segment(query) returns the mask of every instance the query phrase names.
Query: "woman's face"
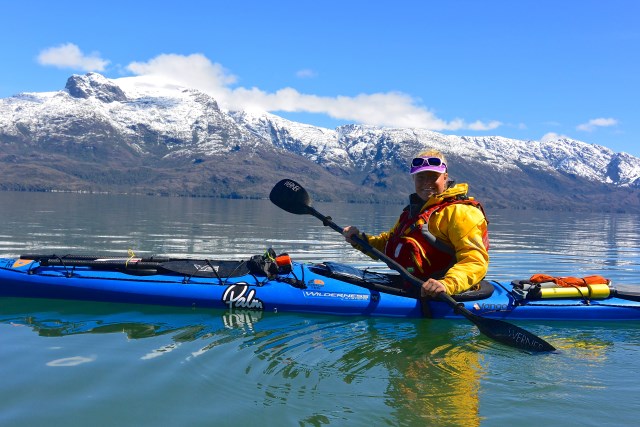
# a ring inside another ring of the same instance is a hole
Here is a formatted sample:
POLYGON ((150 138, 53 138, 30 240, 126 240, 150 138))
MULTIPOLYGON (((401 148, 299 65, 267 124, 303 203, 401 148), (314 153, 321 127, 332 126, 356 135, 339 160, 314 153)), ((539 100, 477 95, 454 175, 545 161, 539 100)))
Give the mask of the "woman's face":
POLYGON ((425 172, 420 172, 414 175, 415 191, 422 200, 427 201, 431 196, 439 194, 445 191, 449 174, 429 171, 423 171, 425 172))

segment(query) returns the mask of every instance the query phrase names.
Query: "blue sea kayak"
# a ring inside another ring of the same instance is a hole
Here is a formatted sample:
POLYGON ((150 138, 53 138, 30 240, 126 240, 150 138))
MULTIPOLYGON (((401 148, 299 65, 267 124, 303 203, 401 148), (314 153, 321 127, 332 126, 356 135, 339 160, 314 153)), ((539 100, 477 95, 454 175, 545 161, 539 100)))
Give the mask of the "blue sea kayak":
MULTIPOLYGON (((244 261, 148 259, 111 259, 95 257, 24 256, 19 259, 0 258, 0 297, 40 298, 240 310, 279 311, 341 315, 405 317, 461 318, 450 306, 441 301, 420 299, 416 291, 403 282, 398 274, 383 273, 332 262, 312 264, 290 263, 284 268, 261 272, 244 261)), ((610 287, 596 291, 577 289, 575 296, 563 289, 541 296, 520 282, 504 283, 484 281, 479 289, 455 296, 456 300, 473 313, 485 317, 507 320, 531 319, 538 320, 640 320, 640 288, 631 286, 623 290, 610 287)))

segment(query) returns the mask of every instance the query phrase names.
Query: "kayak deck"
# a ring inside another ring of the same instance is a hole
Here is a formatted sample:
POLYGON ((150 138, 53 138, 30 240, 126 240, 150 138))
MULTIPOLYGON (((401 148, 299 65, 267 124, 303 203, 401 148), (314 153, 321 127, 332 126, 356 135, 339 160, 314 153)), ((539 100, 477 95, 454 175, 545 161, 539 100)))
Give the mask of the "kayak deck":
MULTIPOLYGON (((0 262, 0 296, 9 297, 60 299, 240 310, 282 311, 347 315, 408 317, 461 318, 451 307, 440 301, 419 299, 415 290, 406 287, 396 274, 383 274, 335 263, 313 264, 293 263, 290 271, 268 278, 238 268, 240 261, 226 261, 225 268, 236 273, 224 275, 221 261, 183 260, 176 264, 160 263, 158 268, 132 268, 124 263, 121 269, 110 264, 102 267, 75 265, 41 265, 38 261, 2 258, 0 262), (183 268, 182 264, 192 266, 191 270, 183 268)), ((490 282, 493 286, 486 284, 482 290, 454 296, 457 300, 473 313, 485 317, 508 320, 640 320, 640 301, 614 296, 603 299, 566 298, 535 300, 521 299, 513 289, 513 284, 490 282)))

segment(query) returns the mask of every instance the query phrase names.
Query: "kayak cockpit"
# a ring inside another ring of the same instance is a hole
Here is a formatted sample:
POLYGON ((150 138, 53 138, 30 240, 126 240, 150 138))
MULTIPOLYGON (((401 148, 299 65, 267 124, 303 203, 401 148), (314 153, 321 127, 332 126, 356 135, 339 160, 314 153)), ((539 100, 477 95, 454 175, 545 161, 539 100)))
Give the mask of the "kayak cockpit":
MULTIPOLYGON (((361 269, 345 264, 333 262, 326 262, 313 265, 310 269, 313 273, 356 285, 364 288, 406 297, 410 298, 419 299, 419 290, 415 288, 405 281, 399 274, 390 272, 381 272, 370 269, 361 269)), ((457 301, 472 301, 486 299, 492 296, 495 289, 491 282, 484 280, 475 287, 463 293, 458 294, 451 296, 457 301)))

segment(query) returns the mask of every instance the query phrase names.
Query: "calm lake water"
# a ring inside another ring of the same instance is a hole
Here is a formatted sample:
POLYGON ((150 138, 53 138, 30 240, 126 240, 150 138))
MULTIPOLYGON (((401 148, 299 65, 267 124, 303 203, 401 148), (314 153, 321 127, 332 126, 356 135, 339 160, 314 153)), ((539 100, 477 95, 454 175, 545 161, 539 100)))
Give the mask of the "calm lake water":
MULTIPOLYGON (((100 426, 371 425, 444 426, 635 425, 640 414, 640 375, 636 366, 640 360, 640 325, 635 323, 523 322, 519 324, 561 349, 558 353, 534 357, 491 342, 465 321, 357 318, 276 313, 251 313, 0 298, 0 426, 100 426)), ((291 215, 264 201, 258 201, 63 194, 0 193, 0 256, 16 256, 28 252, 126 255, 130 248, 138 255, 156 255, 245 259, 271 247, 300 261, 337 260, 363 266, 377 265, 345 244, 340 236, 312 217, 291 215)), ((509 281, 540 272, 558 275, 602 274, 617 283, 640 284, 640 220, 637 215, 586 214, 499 210, 489 211, 491 246, 490 279, 509 281)), ((340 225, 353 224, 372 234, 391 227, 402 206, 319 204, 314 207, 340 225)))

